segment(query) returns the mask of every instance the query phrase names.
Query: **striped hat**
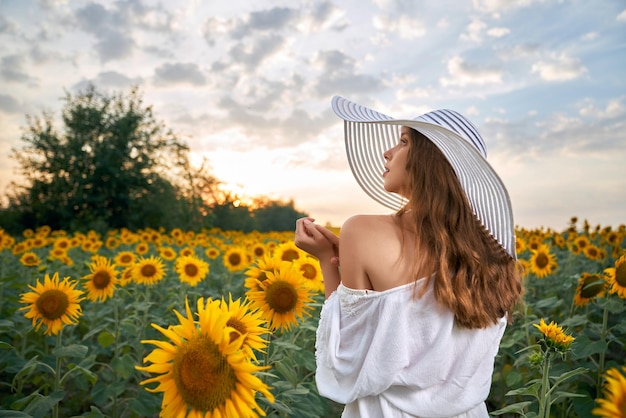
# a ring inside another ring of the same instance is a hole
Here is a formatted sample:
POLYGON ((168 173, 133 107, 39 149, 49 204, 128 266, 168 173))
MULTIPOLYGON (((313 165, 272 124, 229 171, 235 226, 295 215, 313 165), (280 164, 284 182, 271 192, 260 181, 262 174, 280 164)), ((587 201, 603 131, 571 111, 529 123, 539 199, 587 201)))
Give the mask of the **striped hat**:
POLYGON ((437 110, 412 119, 396 119, 350 101, 336 95, 332 100, 332 108, 337 115, 344 120, 345 140, 348 160, 352 171, 358 183, 367 194, 378 202, 394 210, 400 209, 406 202, 402 196, 385 191, 383 178, 384 164, 383 152, 397 144, 401 126, 408 126, 420 132, 436 145, 445 156, 453 168, 476 216, 487 230, 513 258, 516 258, 516 248, 512 210, 508 193, 501 179, 487 161, 486 146, 475 126, 463 116, 453 110, 437 110))

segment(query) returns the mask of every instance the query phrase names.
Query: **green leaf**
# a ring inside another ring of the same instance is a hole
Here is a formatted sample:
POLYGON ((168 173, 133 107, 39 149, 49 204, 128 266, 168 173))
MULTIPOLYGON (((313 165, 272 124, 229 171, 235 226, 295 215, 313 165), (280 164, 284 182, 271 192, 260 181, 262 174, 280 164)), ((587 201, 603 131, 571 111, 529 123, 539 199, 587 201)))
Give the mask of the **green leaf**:
POLYGON ((291 384, 294 386, 298 383, 298 379, 294 369, 285 365, 286 362, 279 362, 274 364, 273 365, 274 369, 281 375, 291 384))
POLYGON ((0 349, 5 349, 9 350, 14 348, 13 346, 5 342, 1 341, 0 342, 0 349))
POLYGON ((73 358, 81 358, 85 357, 88 351, 88 346, 76 344, 72 344, 67 346, 57 347, 52 350, 52 354, 57 357, 66 358, 64 357, 73 358))
POLYGON ((25 409, 24 412, 28 413, 34 417, 49 417, 49 411, 64 398, 64 390, 58 390, 51 393, 47 396, 35 398, 25 409))
POLYGON ((501 415, 509 413, 516 413, 524 416, 524 409, 533 402, 529 401, 525 401, 509 405, 501 409, 491 412, 490 411, 490 415, 501 415))
POLYGON ((135 363, 133 359, 129 354, 122 355, 124 356, 114 358, 111 362, 111 365, 117 375, 123 379, 127 379, 134 371, 135 363))
POLYGON ((506 396, 527 395, 532 396, 536 398, 538 397, 539 388, 541 387, 541 382, 536 382, 534 383, 524 387, 512 390, 506 393, 506 396))
POLYGON ((90 407, 90 412, 86 414, 81 415, 81 416, 89 418, 106 418, 106 414, 105 416, 97 407, 93 406, 90 407))
POLYGON ((106 330, 104 330, 98 334, 97 340, 101 347, 106 348, 110 346, 115 343, 115 336, 110 332, 106 330))
POLYGON ((24 412, 18 411, 4 410, 0 410, 0 418, 32 418, 32 416, 24 412))
POLYGON ((96 383, 98 379, 98 376, 94 373, 87 369, 81 366, 77 365, 73 365, 71 368, 72 371, 77 371, 81 373, 92 385, 96 383))
POLYGON ((555 381, 553 385, 554 386, 556 386, 560 384, 566 380, 574 376, 587 372, 587 368, 580 367, 579 368, 564 373, 557 377, 554 377, 555 381))
POLYGON ((572 345, 572 350, 574 353, 573 358, 576 359, 586 358, 595 354, 601 353, 606 351, 608 347, 607 341, 593 341, 586 339, 588 341, 583 341, 582 336, 580 341, 575 341, 572 345))

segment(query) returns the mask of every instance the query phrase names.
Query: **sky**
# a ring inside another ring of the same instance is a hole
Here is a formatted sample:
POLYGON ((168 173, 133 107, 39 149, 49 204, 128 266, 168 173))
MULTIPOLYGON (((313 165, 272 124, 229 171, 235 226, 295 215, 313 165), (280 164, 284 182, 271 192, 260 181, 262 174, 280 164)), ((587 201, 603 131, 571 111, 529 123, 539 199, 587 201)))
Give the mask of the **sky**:
POLYGON ((10 149, 19 149, 28 117, 49 113, 59 120, 65 94, 81 92, 91 83, 103 92, 126 93, 138 85, 145 103, 153 106, 154 115, 190 147, 192 163, 199 165, 206 159, 214 176, 238 195, 294 201, 296 208, 311 215, 319 223, 340 226, 349 216, 359 213, 390 213, 363 193, 351 174, 345 154, 342 122, 330 109, 330 99, 337 94, 397 118, 412 118, 439 108, 454 109, 471 119, 485 138, 489 161, 508 188, 517 227, 565 229, 572 215, 596 225, 616 227, 626 222, 626 2, 622 0, 329 0, 272 0, 174 1, 122 0, 116 1, 0 0, 0 193, 5 194, 16 175, 10 149))

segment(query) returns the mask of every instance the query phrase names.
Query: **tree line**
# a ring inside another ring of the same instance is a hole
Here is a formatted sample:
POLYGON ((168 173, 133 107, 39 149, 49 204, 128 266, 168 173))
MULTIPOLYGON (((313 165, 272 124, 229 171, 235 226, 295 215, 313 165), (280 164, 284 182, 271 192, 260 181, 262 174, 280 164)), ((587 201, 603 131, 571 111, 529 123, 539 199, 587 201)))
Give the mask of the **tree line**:
POLYGON ((210 173, 206 159, 200 168, 191 166, 189 159, 189 147, 173 132, 154 116, 152 107, 145 104, 138 88, 134 87, 126 94, 119 92, 108 93, 100 91, 92 84, 74 95, 66 92, 62 109, 62 127, 56 128, 52 114, 44 112, 41 116, 27 116, 27 125, 21 137, 22 146, 11 149, 11 158, 17 162, 19 179, 8 186, 5 200, 0 207, 0 227, 13 234, 44 225, 67 231, 107 230, 125 227, 130 229, 155 228, 194 230, 216 227, 226 230, 257 231, 281 231, 293 229, 296 218, 307 215, 295 209, 294 201, 277 201, 262 196, 253 198, 251 205, 239 204, 239 197, 221 187, 222 183, 210 173))

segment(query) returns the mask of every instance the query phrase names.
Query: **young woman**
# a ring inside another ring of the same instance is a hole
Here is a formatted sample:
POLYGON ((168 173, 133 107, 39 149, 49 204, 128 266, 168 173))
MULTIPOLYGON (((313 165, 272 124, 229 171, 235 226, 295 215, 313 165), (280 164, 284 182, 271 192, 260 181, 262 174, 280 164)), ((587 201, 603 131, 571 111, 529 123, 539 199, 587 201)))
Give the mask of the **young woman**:
POLYGON ((308 217, 296 221, 295 244, 319 259, 324 277, 326 300, 322 309, 316 340, 317 378, 318 393, 345 405, 343 417, 488 417, 485 401, 489 394, 494 361, 504 329, 523 290, 516 266, 514 226, 508 194, 500 179, 487 162, 484 142, 474 126, 460 114, 447 110, 435 111, 411 120, 397 120, 336 96, 332 102, 334 111, 344 120, 348 159, 357 181, 368 194, 382 204, 400 209, 390 215, 359 215, 349 218, 341 228, 340 239, 308 217), (376 159, 372 154, 385 147, 386 151, 376 159))

